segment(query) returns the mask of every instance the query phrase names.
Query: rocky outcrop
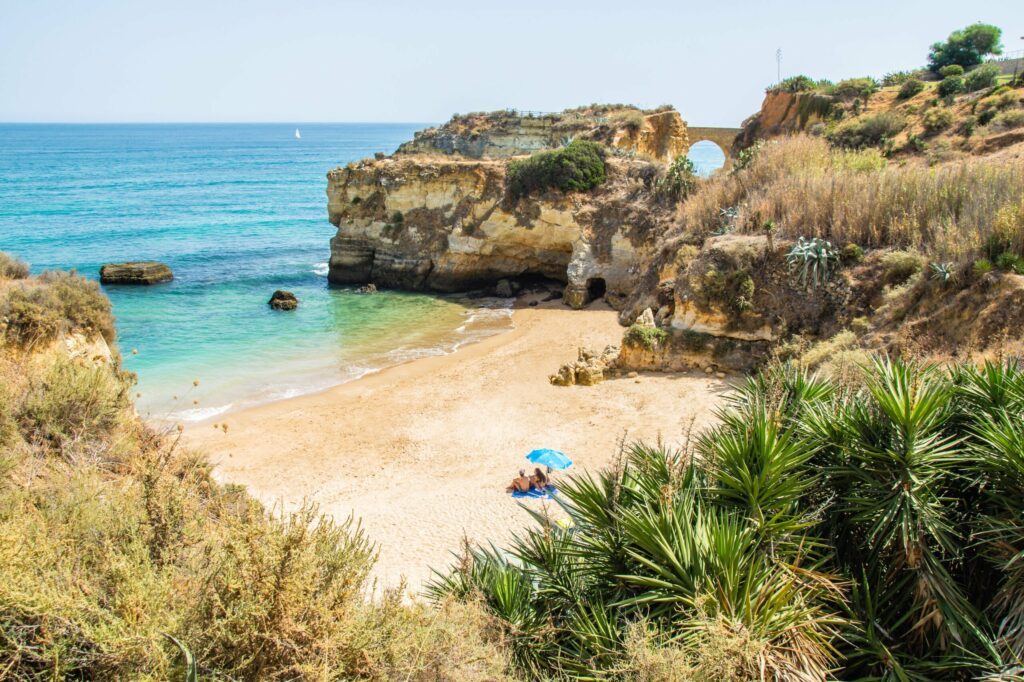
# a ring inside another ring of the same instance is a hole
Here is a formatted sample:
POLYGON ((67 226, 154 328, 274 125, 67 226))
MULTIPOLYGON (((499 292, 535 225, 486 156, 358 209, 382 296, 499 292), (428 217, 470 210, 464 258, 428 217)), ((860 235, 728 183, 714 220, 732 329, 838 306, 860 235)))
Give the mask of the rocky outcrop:
POLYGON ((165 264, 153 261, 140 261, 138 262, 112 263, 103 265, 100 270, 100 279, 103 284, 117 284, 148 285, 172 281, 173 277, 172 269, 165 264))
POLYGON ((537 114, 503 111, 456 116, 444 125, 415 133, 414 139, 401 145, 396 153, 408 155, 455 155, 470 159, 504 159, 562 146, 569 140, 582 139, 597 141, 631 155, 635 155, 666 163, 687 151, 689 144, 685 123, 678 112, 670 108, 652 111, 619 106, 583 108, 556 113, 537 114))
POLYGON ((563 364, 555 374, 549 377, 550 383, 560 386, 570 386, 574 385, 591 386, 602 382, 605 378, 605 372, 613 368, 619 353, 619 348, 614 346, 607 346, 602 353, 579 347, 577 361, 563 364))
POLYGON ((759 139, 807 131, 814 124, 827 121, 835 105, 835 99, 829 95, 813 92, 767 92, 759 111, 744 121, 742 125, 742 131, 735 144, 735 148, 742 149, 750 146, 759 139))
POLYGON ((339 229, 331 242, 329 280, 342 285, 372 283, 384 287, 452 292, 491 288, 501 279, 544 278, 566 283, 565 300, 576 307, 586 304, 593 295, 604 293, 610 302, 621 301, 634 287, 639 261, 672 219, 672 207, 659 205, 653 192, 659 167, 643 160, 608 158, 608 181, 588 193, 549 192, 512 201, 505 188, 505 161, 400 155, 361 162, 328 173, 328 218, 339 229))
POLYGON ((297 298, 292 292, 281 290, 275 290, 267 304, 273 309, 286 311, 295 310, 298 306, 299 302, 297 298))

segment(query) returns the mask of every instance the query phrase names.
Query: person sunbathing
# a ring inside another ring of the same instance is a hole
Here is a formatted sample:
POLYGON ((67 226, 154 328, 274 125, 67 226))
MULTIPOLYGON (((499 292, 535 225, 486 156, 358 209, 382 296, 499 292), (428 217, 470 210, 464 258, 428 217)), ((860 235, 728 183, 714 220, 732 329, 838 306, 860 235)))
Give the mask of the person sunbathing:
POLYGON ((510 493, 515 491, 524 492, 522 493, 528 492, 532 489, 531 478, 526 477, 525 470, 521 469, 520 468, 518 477, 513 479, 510 485, 506 488, 506 492, 510 493))
POLYGON ((534 474, 529 477, 531 488, 536 490, 545 491, 550 482, 546 475, 538 468, 535 468, 534 474))

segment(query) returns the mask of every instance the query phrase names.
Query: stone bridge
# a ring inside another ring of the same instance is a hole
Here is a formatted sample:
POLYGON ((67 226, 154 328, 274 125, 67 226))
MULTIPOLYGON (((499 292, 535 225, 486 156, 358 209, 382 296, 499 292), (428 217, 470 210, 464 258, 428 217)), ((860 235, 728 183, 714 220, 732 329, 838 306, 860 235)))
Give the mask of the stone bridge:
POLYGON ((696 127, 687 126, 687 130, 690 146, 705 140, 710 141, 720 147, 725 155, 728 162, 732 157, 733 144, 736 138, 741 132, 740 128, 696 127))

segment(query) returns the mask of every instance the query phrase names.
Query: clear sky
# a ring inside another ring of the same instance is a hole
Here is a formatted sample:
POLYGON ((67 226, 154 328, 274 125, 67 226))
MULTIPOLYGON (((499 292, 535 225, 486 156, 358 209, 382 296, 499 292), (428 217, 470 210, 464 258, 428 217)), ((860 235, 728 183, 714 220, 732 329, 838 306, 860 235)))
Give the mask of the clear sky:
POLYGON ((454 113, 505 108, 551 111, 592 102, 625 102, 646 106, 673 103, 691 124, 733 126, 758 108, 765 86, 776 80, 775 50, 783 48, 782 76, 798 73, 837 79, 923 65, 929 44, 976 20, 1002 26, 1007 49, 1024 49, 1024 0, 957 0, 753 1, 539 0, 365 0, 0 0, 0 121, 285 121, 442 121, 454 113))

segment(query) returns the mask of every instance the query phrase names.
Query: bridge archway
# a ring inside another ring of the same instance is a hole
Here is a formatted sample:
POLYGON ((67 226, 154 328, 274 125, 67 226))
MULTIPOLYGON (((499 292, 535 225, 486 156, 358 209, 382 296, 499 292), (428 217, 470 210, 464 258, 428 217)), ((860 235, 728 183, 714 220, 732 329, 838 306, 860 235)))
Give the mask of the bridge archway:
POLYGON ((728 155, 720 146, 709 140, 702 140, 690 145, 687 156, 693 164, 697 174, 703 177, 708 177, 727 163, 728 155))
POLYGON ((706 141, 713 143, 722 151, 725 157, 723 166, 728 167, 731 163, 733 146, 737 136, 741 133, 741 128, 693 127, 688 126, 687 130, 689 145, 687 152, 696 144, 706 141))

